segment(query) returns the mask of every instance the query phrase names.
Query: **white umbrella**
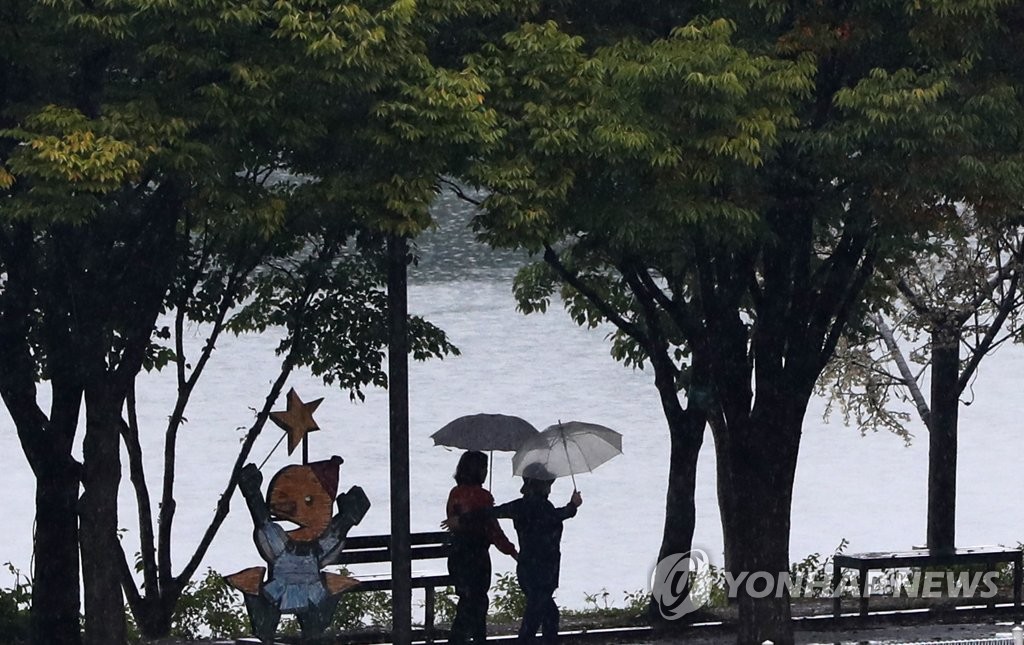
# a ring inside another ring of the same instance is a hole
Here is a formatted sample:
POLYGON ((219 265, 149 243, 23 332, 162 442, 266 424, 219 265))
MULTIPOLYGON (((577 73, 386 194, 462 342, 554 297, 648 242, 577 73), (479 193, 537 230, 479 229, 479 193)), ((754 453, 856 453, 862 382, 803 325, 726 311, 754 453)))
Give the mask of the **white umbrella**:
POLYGON ((575 474, 581 472, 591 472, 598 466, 622 453, 622 437, 620 433, 598 424, 571 421, 550 426, 535 437, 527 440, 516 452, 513 458, 513 475, 522 475, 529 464, 540 464, 547 472, 556 477, 571 476, 575 487, 575 474))
POLYGON ((493 477, 493 451, 515 451, 527 440, 540 434, 535 427, 520 417, 502 414, 474 414, 456 418, 431 435, 435 445, 440 445, 468 450, 489 451, 491 458, 491 477, 493 477))

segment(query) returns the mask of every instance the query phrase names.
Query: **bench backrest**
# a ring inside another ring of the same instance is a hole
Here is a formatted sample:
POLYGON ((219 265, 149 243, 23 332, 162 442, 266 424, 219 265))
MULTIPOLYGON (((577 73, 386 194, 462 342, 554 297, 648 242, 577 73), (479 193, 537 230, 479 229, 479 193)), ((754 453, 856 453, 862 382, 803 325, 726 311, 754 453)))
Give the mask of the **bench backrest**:
MULTIPOLYGON (((346 539, 343 551, 338 559, 338 564, 377 563, 391 562, 390 535, 377 535, 350 536, 346 539)), ((437 559, 446 559, 450 551, 449 534, 443 530, 435 532, 415 533, 410 534, 410 554, 412 560, 437 559)))

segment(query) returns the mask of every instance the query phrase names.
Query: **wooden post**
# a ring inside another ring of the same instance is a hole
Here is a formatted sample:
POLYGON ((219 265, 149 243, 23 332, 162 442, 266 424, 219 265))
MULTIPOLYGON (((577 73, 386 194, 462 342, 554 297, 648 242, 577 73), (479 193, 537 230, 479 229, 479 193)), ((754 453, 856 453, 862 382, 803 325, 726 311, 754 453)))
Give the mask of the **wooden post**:
POLYGON ((954 323, 936 323, 932 330, 931 411, 929 422, 929 460, 928 483, 927 548, 937 552, 952 552, 955 546, 956 492, 957 462, 957 434, 959 401, 958 394, 960 329, 954 323))
POLYGON ((432 645, 434 641, 434 633, 435 605, 436 601, 435 596, 435 588, 429 585, 425 587, 424 614, 424 637, 425 641, 428 645, 432 645))
POLYGON ((387 273, 389 320, 388 381, 390 421, 390 479, 392 602, 392 642, 396 645, 409 645, 411 641, 411 562, 409 504, 409 425, 408 370, 407 277, 408 252, 406 239, 399 234, 389 234, 387 245, 388 268, 387 273))
POLYGON ((833 614, 834 618, 837 620, 841 618, 841 598, 840 587, 842 568, 834 563, 833 562, 833 567, 831 583, 833 614))

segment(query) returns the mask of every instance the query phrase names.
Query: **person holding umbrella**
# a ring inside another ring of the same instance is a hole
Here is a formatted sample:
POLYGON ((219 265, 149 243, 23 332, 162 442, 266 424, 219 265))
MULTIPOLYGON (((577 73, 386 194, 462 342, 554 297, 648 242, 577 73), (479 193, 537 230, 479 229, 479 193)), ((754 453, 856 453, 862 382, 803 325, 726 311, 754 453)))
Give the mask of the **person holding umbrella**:
POLYGON ((454 476, 457 485, 450 491, 446 507, 448 520, 442 524, 452 532, 451 549, 448 561, 448 570, 453 579, 458 600, 449 641, 455 645, 486 642, 486 621, 489 603, 488 596, 491 579, 490 545, 494 544, 500 551, 515 558, 519 557, 515 547, 508 539, 495 519, 483 513, 461 522, 455 519, 468 514, 491 511, 494 505, 493 495, 482 487, 488 473, 488 458, 484 453, 468 449, 460 458, 454 476))
MULTIPOLYGON (((518 637, 520 643, 533 643, 540 628, 545 644, 557 641, 560 615, 553 596, 559 584, 560 544, 564 520, 575 516, 582 501, 581 493, 575 489, 566 506, 556 507, 548 500, 554 476, 540 462, 527 465, 523 473, 522 497, 490 509, 483 509, 457 517, 455 526, 478 521, 482 518, 512 518, 519 540, 520 550, 517 567, 517 579, 527 601, 518 637)), ((449 527, 454 524, 449 518, 449 527)))

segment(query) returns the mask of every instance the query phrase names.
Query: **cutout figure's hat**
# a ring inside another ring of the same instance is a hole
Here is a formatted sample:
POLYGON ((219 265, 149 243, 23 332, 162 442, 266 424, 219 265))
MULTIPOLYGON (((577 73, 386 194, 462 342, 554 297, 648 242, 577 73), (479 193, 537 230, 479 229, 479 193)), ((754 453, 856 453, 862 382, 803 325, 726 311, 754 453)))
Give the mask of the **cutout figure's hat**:
POLYGON ((339 480, 339 468, 344 462, 342 457, 335 455, 329 459, 310 463, 308 465, 325 491, 333 498, 337 496, 337 492, 339 480))

